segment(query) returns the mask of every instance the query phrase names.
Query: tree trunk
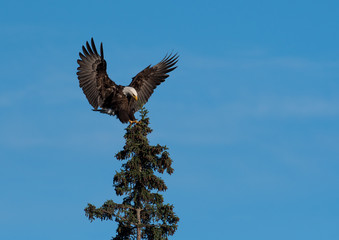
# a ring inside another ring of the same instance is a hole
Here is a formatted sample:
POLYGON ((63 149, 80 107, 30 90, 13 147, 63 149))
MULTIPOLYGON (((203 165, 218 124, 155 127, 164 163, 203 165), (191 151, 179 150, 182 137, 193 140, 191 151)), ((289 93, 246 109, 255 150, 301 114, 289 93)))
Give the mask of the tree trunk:
POLYGON ((141 218, 140 214, 141 210, 139 207, 138 209, 136 209, 138 223, 137 230, 137 240, 141 240, 141 225, 140 227, 141 222, 141 218))

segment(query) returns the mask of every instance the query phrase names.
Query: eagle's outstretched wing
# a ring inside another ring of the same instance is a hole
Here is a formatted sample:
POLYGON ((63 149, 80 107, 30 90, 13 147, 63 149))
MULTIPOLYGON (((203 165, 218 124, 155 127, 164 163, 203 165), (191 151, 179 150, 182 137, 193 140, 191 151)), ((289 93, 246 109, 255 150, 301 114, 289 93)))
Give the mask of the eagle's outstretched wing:
POLYGON ((79 67, 77 68, 78 72, 77 73, 79 81, 79 84, 87 98, 90 104, 96 109, 101 106, 107 95, 112 93, 112 91, 116 88, 116 84, 111 80, 109 78, 106 71, 106 61, 104 60, 103 47, 101 42, 100 49, 100 55, 99 55, 95 46, 93 38, 91 40, 91 45, 86 41, 86 47, 82 46, 83 53, 79 52, 80 59, 77 60, 79 67))
POLYGON ((163 81, 170 75, 166 74, 172 71, 177 67, 173 66, 178 62, 178 54, 173 54, 175 55, 170 54, 165 56, 159 63, 152 67, 151 65, 147 67, 135 76, 129 86, 134 87, 138 94, 138 101, 132 100, 130 103, 130 109, 134 112, 138 111, 148 100, 152 94, 154 90, 160 83, 165 82, 163 81))

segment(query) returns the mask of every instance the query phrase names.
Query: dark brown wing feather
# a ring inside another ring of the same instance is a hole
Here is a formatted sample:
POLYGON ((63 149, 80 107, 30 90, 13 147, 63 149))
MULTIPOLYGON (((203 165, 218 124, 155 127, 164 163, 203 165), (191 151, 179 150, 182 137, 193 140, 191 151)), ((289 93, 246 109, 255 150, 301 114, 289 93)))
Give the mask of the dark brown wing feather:
POLYGON ((148 100, 152 94, 154 90, 160 83, 165 82, 163 81, 170 75, 166 74, 172 71, 177 67, 173 66, 178 62, 178 54, 173 54, 175 55, 170 54, 165 56, 159 63, 152 67, 151 65, 147 67, 142 71, 135 76, 129 86, 134 87, 138 94, 138 101, 131 100, 130 105, 130 109, 134 112, 138 111, 148 100))
POLYGON ((79 52, 80 59, 77 60, 79 67, 77 68, 78 72, 77 73, 79 81, 79 84, 87 98, 90 104, 96 109, 102 105, 106 97, 116 88, 116 84, 111 80, 109 78, 106 71, 106 61, 104 60, 103 47, 101 42, 100 49, 100 56, 98 53, 92 37, 91 41, 91 45, 86 41, 86 47, 82 46, 83 53, 79 52))

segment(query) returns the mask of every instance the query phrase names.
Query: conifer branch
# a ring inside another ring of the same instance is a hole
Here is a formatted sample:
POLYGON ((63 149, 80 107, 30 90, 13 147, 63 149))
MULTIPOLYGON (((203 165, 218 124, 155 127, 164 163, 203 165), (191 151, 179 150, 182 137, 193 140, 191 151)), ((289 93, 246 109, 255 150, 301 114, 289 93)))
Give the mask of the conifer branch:
POLYGON ((167 191, 167 187, 163 179, 155 175, 156 171, 161 174, 165 172, 172 174, 174 170, 171 166, 172 160, 167 152, 168 148, 158 144, 154 146, 150 145, 146 136, 153 131, 149 126, 149 119, 147 116, 147 110, 143 108, 140 112, 141 114, 141 120, 136 124, 128 126, 124 137, 126 141, 125 145, 121 151, 116 154, 117 160, 124 161, 120 171, 116 173, 113 179, 113 184, 117 195, 124 196, 123 203, 116 203, 112 200, 107 200, 99 209, 89 203, 85 211, 88 218, 92 221, 96 218, 103 220, 114 220, 118 222, 117 235, 112 240, 132 239, 133 237, 138 239, 168 239, 168 236, 173 235, 177 229, 178 218, 173 211, 174 207, 168 204, 164 204, 163 196, 159 192, 167 191))

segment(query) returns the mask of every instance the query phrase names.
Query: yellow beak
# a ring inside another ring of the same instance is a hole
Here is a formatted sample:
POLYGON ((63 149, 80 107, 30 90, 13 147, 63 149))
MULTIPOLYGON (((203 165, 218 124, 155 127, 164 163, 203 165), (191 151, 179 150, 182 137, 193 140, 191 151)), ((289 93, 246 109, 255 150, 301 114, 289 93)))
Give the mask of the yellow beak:
POLYGON ((133 97, 137 102, 138 98, 137 96, 133 96, 133 97))

